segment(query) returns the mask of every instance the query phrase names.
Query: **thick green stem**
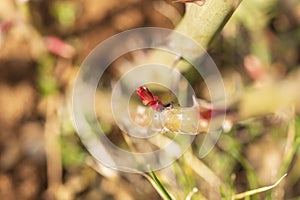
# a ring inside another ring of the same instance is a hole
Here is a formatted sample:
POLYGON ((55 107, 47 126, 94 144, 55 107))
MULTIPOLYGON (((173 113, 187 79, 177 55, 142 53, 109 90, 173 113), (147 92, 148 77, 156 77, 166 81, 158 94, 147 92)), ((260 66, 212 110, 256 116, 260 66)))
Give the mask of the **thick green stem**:
MULTIPOLYGON (((220 32, 242 0, 206 0, 206 3, 202 6, 192 3, 187 4, 187 7, 185 15, 175 29, 175 31, 179 32, 194 40, 201 45, 203 49, 207 49, 215 37, 220 32)), ((162 64, 169 66, 176 60, 176 56, 168 53, 160 51, 161 52, 156 52, 151 56, 151 60, 158 61, 162 64)), ((180 70, 184 71, 190 69, 188 63, 181 61, 176 67, 180 70)), ((179 43, 181 41, 176 41, 179 43)))
POLYGON ((202 45, 203 48, 207 49, 214 38, 221 30, 229 19, 232 14, 242 0, 206 0, 206 2, 203 6, 199 6, 196 4, 188 4, 186 12, 183 18, 175 30, 189 36, 202 45))
MULTIPOLYGON (((184 16, 178 25, 174 30, 181 33, 194 40, 201 45, 203 49, 207 49, 212 41, 215 37, 221 30, 229 19, 232 14, 242 0, 206 0, 206 2, 202 7, 194 3, 188 3, 186 12, 184 16)), ((176 59, 178 59, 178 56, 165 51, 159 51, 155 50, 148 56, 148 61, 151 63, 159 63, 159 64, 172 67, 176 59)), ((160 83, 162 82, 166 83, 166 79, 170 81, 169 86, 174 85, 174 80, 171 81, 170 74, 163 74, 158 68, 157 70, 153 69, 150 74, 144 74, 145 79, 148 77, 156 77, 156 82, 160 83)), ((175 67, 182 72, 185 71, 191 70, 190 64, 182 60, 175 67)), ((186 42, 184 41, 174 41, 181 48, 180 42, 186 42)), ((175 36, 175 40, 179 38, 175 36)), ((175 85, 179 85, 176 82, 175 85)))

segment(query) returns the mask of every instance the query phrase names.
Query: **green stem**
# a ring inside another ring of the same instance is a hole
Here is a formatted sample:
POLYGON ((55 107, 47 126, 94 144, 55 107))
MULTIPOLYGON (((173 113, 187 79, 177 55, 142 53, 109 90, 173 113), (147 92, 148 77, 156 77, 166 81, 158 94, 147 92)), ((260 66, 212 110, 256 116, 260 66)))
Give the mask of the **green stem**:
POLYGON ((242 0, 206 0, 206 2, 203 6, 199 6, 196 4, 188 4, 186 12, 183 18, 179 24, 175 29, 177 31, 189 36, 202 45, 203 48, 207 49, 216 35, 220 32, 235 10, 242 0))
POLYGON ((163 185, 157 177, 154 171, 151 170, 150 174, 157 187, 159 188, 160 192, 159 192, 161 195, 165 200, 173 200, 173 198, 171 196, 167 191, 163 185))
MULTIPOLYGON (((213 40, 219 33, 242 0, 206 0, 206 3, 202 6, 192 3, 187 4, 187 9, 185 14, 180 22, 174 30, 192 39, 201 45, 203 49, 208 49, 210 44, 213 40)), ((175 55, 174 55, 167 52, 154 50, 149 56, 149 60, 154 61, 163 65, 172 67, 174 65, 174 61, 179 58, 175 55)), ((154 70, 147 76, 156 76, 156 82, 165 82, 171 77, 168 75, 163 75, 160 70, 154 70)), ((183 60, 180 60, 175 67, 182 72, 192 70, 190 64, 183 60)), ((180 41, 175 41, 180 45, 180 41)), ((172 85, 171 81, 168 85, 172 85)), ((197 59, 198 57, 194 58, 197 59)))

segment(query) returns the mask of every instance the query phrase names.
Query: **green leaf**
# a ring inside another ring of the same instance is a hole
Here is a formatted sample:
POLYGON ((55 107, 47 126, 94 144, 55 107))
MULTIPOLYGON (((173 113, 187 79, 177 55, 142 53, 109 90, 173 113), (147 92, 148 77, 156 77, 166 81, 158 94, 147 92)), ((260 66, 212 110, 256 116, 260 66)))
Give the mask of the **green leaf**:
POLYGON ((159 180, 156 175, 154 171, 153 172, 151 169, 150 174, 154 182, 159 190, 160 191, 158 191, 161 196, 165 199, 169 200, 173 200, 173 199, 170 194, 169 194, 165 188, 159 180))

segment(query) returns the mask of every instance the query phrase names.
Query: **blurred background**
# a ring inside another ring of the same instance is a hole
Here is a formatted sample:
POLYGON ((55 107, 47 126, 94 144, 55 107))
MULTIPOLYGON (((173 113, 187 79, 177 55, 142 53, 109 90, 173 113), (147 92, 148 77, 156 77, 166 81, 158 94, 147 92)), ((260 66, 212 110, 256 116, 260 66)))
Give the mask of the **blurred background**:
MULTIPOLYGON (((67 200, 76 199, 162 199, 146 174, 133 174, 119 173, 101 166, 87 152, 80 141, 72 124, 70 113, 72 85, 80 65, 92 49, 102 41, 118 33, 132 28, 148 26, 174 28, 184 14, 185 8, 183 4, 160 0, 114 0, 108 1, 100 0, 0 0, 0 194, 0 198, 6 200, 23 199, 67 200)), ((197 153, 204 134, 197 136, 192 146, 183 157, 167 168, 157 172, 158 177, 169 192, 177 199, 217 199, 222 197, 231 199, 232 194, 246 191, 275 183, 285 173, 289 174, 275 189, 255 195, 250 199, 300 199, 300 160, 299 156, 300 132, 300 94, 298 88, 300 84, 300 2, 296 0, 244 0, 227 24, 208 50, 222 74, 228 96, 228 105, 234 112, 228 115, 229 129, 222 134, 217 144, 210 154, 202 160, 198 158, 197 153), (192 195, 193 188, 199 191, 192 195)), ((111 115, 107 114, 105 107, 110 104, 109 97, 99 91, 95 98, 101 98, 105 105, 95 105, 100 119, 104 120, 105 131, 109 139, 120 145, 130 146, 130 142, 112 122, 111 115)), ((193 86, 199 98, 208 99, 203 81, 193 76, 193 72, 186 72, 185 76, 192 80, 193 86)), ((119 78, 121 69, 114 67, 106 72, 104 84, 119 78)), ((125 55, 128 68, 128 63, 136 59, 125 55)), ((145 54, 136 54, 141 60, 145 54)))

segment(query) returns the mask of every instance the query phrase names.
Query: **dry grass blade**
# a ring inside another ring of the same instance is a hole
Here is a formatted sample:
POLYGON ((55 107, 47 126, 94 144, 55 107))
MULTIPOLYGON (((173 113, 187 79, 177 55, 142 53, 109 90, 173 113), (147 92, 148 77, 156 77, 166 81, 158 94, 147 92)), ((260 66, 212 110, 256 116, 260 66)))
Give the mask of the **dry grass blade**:
POLYGON ((267 186, 260 188, 248 191, 242 193, 236 194, 231 198, 233 199, 241 199, 246 197, 249 196, 263 192, 270 190, 277 186, 286 176, 288 174, 284 174, 275 184, 268 186, 267 186))
POLYGON ((59 136, 60 132, 59 129, 59 125, 57 113, 57 107, 59 107, 59 103, 60 101, 59 96, 57 96, 53 95, 53 96, 47 98, 46 103, 47 103, 45 130, 44 129, 45 145, 46 156, 47 168, 47 172, 48 188, 51 192, 55 193, 55 192, 61 184, 62 186, 62 171, 61 154, 61 150, 59 142, 59 136))
POLYGON ((284 153, 284 158, 287 158, 288 156, 291 152, 293 148, 293 143, 294 145, 296 135, 295 124, 295 109, 294 105, 291 109, 291 116, 292 116, 290 120, 290 122, 288 128, 287 136, 286 145, 284 153))
POLYGON ((189 163, 193 163, 193 164, 189 166, 202 178, 216 191, 219 191, 220 187, 224 186, 225 185, 217 175, 207 166, 193 155, 191 152, 188 151, 185 153, 188 164, 189 163))
POLYGON ((192 188, 194 189, 187 195, 186 200, 191 200, 191 199, 195 193, 196 193, 200 190, 199 189, 195 187, 196 188, 192 188))

